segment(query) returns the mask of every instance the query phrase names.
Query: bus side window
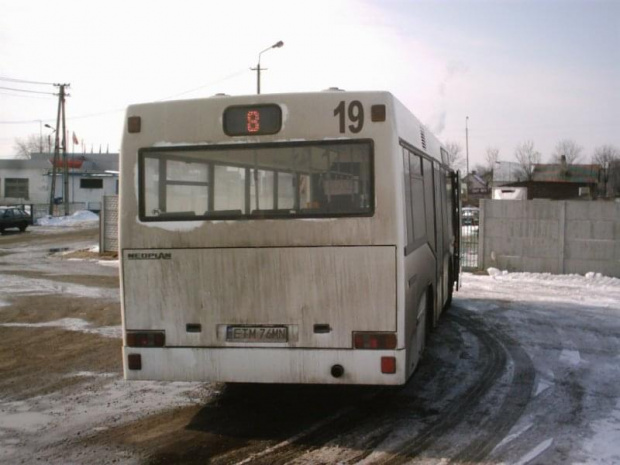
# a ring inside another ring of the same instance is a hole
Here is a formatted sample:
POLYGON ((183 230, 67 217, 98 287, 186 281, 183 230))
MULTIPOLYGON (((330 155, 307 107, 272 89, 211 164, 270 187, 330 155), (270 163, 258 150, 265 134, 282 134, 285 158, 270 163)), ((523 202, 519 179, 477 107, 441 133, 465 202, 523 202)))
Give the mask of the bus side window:
POLYGON ((435 235, 435 205, 433 182, 432 162, 424 157, 423 162, 423 173, 425 196, 425 203, 427 235, 428 240, 433 250, 436 250, 435 235))
POLYGON ((414 239, 413 230, 412 205, 411 204, 411 182, 408 150, 403 147, 403 164, 404 184, 404 188, 406 227, 407 244, 405 253, 410 252, 413 246, 414 239))
POLYGON ((414 248, 418 245, 421 240, 425 238, 426 234, 426 219, 424 193, 424 183, 422 175, 421 157, 410 152, 409 154, 411 183, 412 187, 411 191, 412 201, 411 199, 412 207, 414 238, 414 248))

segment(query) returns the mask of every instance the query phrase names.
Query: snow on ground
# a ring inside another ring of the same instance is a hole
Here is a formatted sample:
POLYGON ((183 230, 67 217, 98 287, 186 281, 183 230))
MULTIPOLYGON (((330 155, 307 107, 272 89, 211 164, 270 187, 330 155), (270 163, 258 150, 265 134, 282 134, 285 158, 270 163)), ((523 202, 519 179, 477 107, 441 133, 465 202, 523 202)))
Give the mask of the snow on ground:
MULTIPOLYGON (((160 382, 144 381, 137 383, 128 383, 112 373, 76 372, 68 375, 92 380, 82 385, 79 392, 72 393, 68 399, 58 392, 23 401, 0 402, 0 463, 20 463, 11 461, 19 456, 28 463, 46 463, 23 451, 45 450, 50 443, 61 443, 113 427, 122 422, 131 421, 150 414, 164 408, 180 407, 197 403, 215 389, 200 383, 180 382, 160 382), (3 457, 10 461, 4 462, 3 457)), ((96 463, 90 460, 76 461, 61 457, 51 461, 55 463, 96 463)), ((115 459, 111 462, 133 463, 138 462, 125 457, 115 459)))
POLYGON ((4 274, 0 280, 0 296, 7 297, 11 295, 15 296, 32 295, 69 294, 79 297, 85 297, 109 299, 117 300, 119 295, 119 290, 115 288, 102 288, 64 282, 54 281, 42 278, 27 278, 15 275, 4 274))
POLYGON ((456 305, 481 314, 490 325, 500 325, 511 334, 532 358, 537 372, 537 382, 533 395, 531 410, 525 414, 497 449, 521 435, 532 433, 534 424, 546 432, 546 437, 540 437, 531 450, 512 463, 536 463, 535 459, 549 451, 565 449, 558 441, 575 441, 584 458, 570 463, 605 464, 620 464, 620 389, 618 383, 620 372, 620 334, 616 328, 620 328, 620 279, 593 272, 584 275, 554 275, 546 273, 516 273, 490 268, 487 275, 462 273, 461 290, 454 295, 456 305), (550 420, 546 426, 542 416, 545 411, 548 418, 557 414, 562 420, 550 420), (585 409, 565 424, 564 417, 585 409), (557 407, 548 410, 555 401, 557 407))
POLYGON ((75 212, 72 216, 55 217, 47 216, 36 220, 36 225, 41 226, 70 227, 91 227, 99 221, 99 216, 96 214, 85 210, 75 212))
POLYGON ((530 301, 555 303, 572 303, 581 302, 590 306, 605 307, 618 309, 620 302, 620 278, 606 277, 598 273, 589 273, 584 276, 575 274, 563 275, 555 275, 547 273, 511 273, 493 268, 487 270, 489 276, 475 275, 468 273, 463 273, 462 278, 464 284, 462 292, 457 295, 478 299, 500 299, 517 302, 530 301))

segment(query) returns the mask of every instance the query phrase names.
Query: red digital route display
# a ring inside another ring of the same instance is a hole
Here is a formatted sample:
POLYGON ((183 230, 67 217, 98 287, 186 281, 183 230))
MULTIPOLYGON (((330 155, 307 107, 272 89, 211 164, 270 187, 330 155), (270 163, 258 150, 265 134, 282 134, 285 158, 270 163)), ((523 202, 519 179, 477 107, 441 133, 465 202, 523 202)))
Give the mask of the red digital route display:
POLYGON ((280 106, 273 104, 268 104, 264 105, 238 106, 229 107, 224 111, 223 120, 223 128, 225 133, 230 136, 261 135, 266 135, 278 133, 280 131, 282 122, 282 112, 280 106))

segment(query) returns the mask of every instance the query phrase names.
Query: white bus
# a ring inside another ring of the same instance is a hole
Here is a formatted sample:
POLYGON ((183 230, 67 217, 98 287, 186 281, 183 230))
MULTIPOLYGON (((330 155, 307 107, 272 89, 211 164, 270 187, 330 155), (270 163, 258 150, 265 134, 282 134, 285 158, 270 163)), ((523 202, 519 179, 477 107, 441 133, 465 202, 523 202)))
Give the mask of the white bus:
POLYGON ((445 153, 437 139, 389 92, 328 92, 241 96, 217 96, 205 99, 135 105, 128 107, 121 154, 120 231, 124 377, 131 380, 146 380, 394 385, 404 384, 416 368, 430 331, 449 302, 458 279, 458 176, 445 166, 445 153))

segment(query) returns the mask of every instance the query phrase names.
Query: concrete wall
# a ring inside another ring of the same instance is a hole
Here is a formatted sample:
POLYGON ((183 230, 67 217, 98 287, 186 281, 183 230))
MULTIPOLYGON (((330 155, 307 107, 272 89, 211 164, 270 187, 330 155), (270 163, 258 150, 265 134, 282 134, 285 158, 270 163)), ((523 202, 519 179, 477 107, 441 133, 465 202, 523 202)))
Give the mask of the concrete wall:
POLYGON ((119 232, 118 217, 119 197, 115 195, 113 196, 104 196, 102 208, 100 214, 100 252, 118 252, 118 242, 119 232))
POLYGON ((491 267, 512 271, 547 272, 558 274, 600 272, 607 276, 620 277, 620 203, 609 202, 533 200, 527 201, 497 200, 482 200, 481 205, 479 255, 482 259, 481 265, 484 269, 491 267))

